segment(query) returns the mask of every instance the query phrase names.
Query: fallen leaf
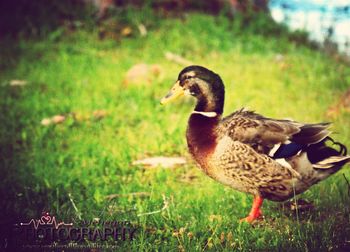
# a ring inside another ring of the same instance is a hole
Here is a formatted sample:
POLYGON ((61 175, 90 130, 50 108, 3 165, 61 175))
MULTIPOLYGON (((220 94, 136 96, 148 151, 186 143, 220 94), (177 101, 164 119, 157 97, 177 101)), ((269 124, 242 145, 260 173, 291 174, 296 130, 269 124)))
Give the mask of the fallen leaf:
POLYGON ((124 84, 128 85, 132 84, 136 85, 145 84, 149 84, 160 75, 161 71, 161 67, 158 64, 150 65, 143 63, 138 63, 140 64, 136 64, 130 68, 127 72, 123 81, 124 84))
POLYGON ((99 120, 104 119, 102 118, 106 117, 107 113, 105 110, 95 110, 94 112, 93 110, 93 115, 94 119, 99 120))
POLYGON ((277 62, 283 62, 285 58, 282 54, 276 54, 274 60, 277 62))
POLYGON ((50 118, 46 118, 42 119, 41 124, 41 125, 45 126, 49 126, 51 124, 58 124, 63 122, 64 120, 65 122, 66 117, 62 115, 56 115, 50 118))
POLYGON ((179 165, 183 165, 187 163, 186 162, 185 158, 181 157, 165 157, 161 156, 159 157, 155 157, 147 158, 140 160, 135 161, 131 164, 136 165, 141 165, 150 168, 162 167, 165 168, 171 168, 179 165))
POLYGON ((41 123, 43 126, 47 126, 51 124, 59 124, 68 121, 68 126, 75 122, 80 122, 87 121, 91 119, 98 120, 100 120, 107 116, 108 113, 104 110, 95 110, 95 111, 88 113, 72 112, 65 115, 56 115, 50 118, 46 118, 42 119, 41 123))
POLYGON ((56 115, 52 117, 51 120, 54 124, 58 124, 63 122, 64 120, 65 122, 66 117, 62 115, 56 115))
POLYGON ((141 36, 144 37, 147 35, 147 30, 145 26, 146 25, 140 24, 138 26, 139 31, 141 36))
POLYGON ((51 124, 51 119, 49 118, 46 118, 42 119, 41 123, 43 126, 47 126, 51 124))
POLYGON ((16 80, 11 80, 9 83, 10 86, 24 86, 28 83, 27 82, 26 80, 18 80, 14 79, 16 80))
POLYGON ((127 36, 131 35, 132 31, 131 27, 128 26, 124 27, 121 31, 121 35, 123 36, 127 36))

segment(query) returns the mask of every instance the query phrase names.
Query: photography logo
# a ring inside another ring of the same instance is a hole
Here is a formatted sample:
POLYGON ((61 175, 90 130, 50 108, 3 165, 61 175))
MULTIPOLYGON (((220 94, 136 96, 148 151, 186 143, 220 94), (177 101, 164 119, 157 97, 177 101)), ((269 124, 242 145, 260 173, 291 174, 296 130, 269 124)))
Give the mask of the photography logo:
POLYGON ((52 226, 56 229, 57 229, 61 226, 68 227, 72 227, 73 225, 73 223, 69 223, 67 224, 63 222, 57 223, 55 216, 51 217, 49 213, 47 212, 45 212, 39 220, 37 220, 31 219, 30 222, 26 223, 20 223, 21 226, 29 226, 33 225, 34 230, 38 230, 39 226, 51 225, 52 226))
POLYGON ((135 237, 138 229, 136 225, 132 224, 128 221, 102 221, 98 219, 91 221, 82 221, 77 225, 70 223, 66 223, 63 221, 57 221, 56 217, 50 215, 47 211, 38 219, 32 219, 27 222, 16 223, 4 239, 3 247, 9 249, 17 248, 44 249, 63 248, 67 249, 70 248, 74 249, 81 248, 115 248, 122 242, 132 241, 135 237))

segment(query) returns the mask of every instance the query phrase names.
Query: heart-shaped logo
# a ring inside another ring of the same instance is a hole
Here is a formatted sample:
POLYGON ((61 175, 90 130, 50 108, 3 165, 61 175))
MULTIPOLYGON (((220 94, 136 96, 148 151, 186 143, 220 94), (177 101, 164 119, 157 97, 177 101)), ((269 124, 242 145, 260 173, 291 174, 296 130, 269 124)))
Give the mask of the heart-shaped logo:
POLYGON ((50 222, 51 220, 51 216, 47 215, 49 216, 43 216, 41 217, 41 221, 45 223, 46 224, 50 222))

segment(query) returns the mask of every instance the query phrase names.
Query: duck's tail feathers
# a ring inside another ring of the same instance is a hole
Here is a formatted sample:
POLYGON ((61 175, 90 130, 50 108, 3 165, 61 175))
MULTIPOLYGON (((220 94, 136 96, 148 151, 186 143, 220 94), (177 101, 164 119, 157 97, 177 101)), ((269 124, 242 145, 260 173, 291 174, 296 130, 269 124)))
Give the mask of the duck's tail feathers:
POLYGON ((350 157, 347 153, 347 147, 341 143, 334 141, 331 137, 327 136, 324 140, 316 144, 310 145, 306 150, 308 157, 314 168, 319 169, 330 169, 334 168, 334 172, 340 169, 345 164, 350 162, 350 157), (332 143, 332 147, 326 145, 327 141, 332 143))
POLYGON ((324 160, 313 165, 314 168, 319 169, 328 169, 337 167, 340 168, 347 163, 350 162, 350 156, 340 157, 334 156, 332 156, 324 160))

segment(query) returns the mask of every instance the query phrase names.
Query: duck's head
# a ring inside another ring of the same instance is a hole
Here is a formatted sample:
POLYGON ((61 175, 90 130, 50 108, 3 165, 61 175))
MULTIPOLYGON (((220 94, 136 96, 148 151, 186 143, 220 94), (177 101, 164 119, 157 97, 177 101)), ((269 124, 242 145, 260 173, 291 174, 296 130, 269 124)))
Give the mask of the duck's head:
POLYGON ((200 66, 188 66, 181 71, 175 84, 166 96, 161 100, 161 104, 165 104, 178 98, 184 95, 191 95, 197 99, 197 103, 195 111, 202 112, 214 112, 218 114, 222 114, 223 110, 224 100, 224 86, 220 76, 208 69, 204 67, 200 66))

